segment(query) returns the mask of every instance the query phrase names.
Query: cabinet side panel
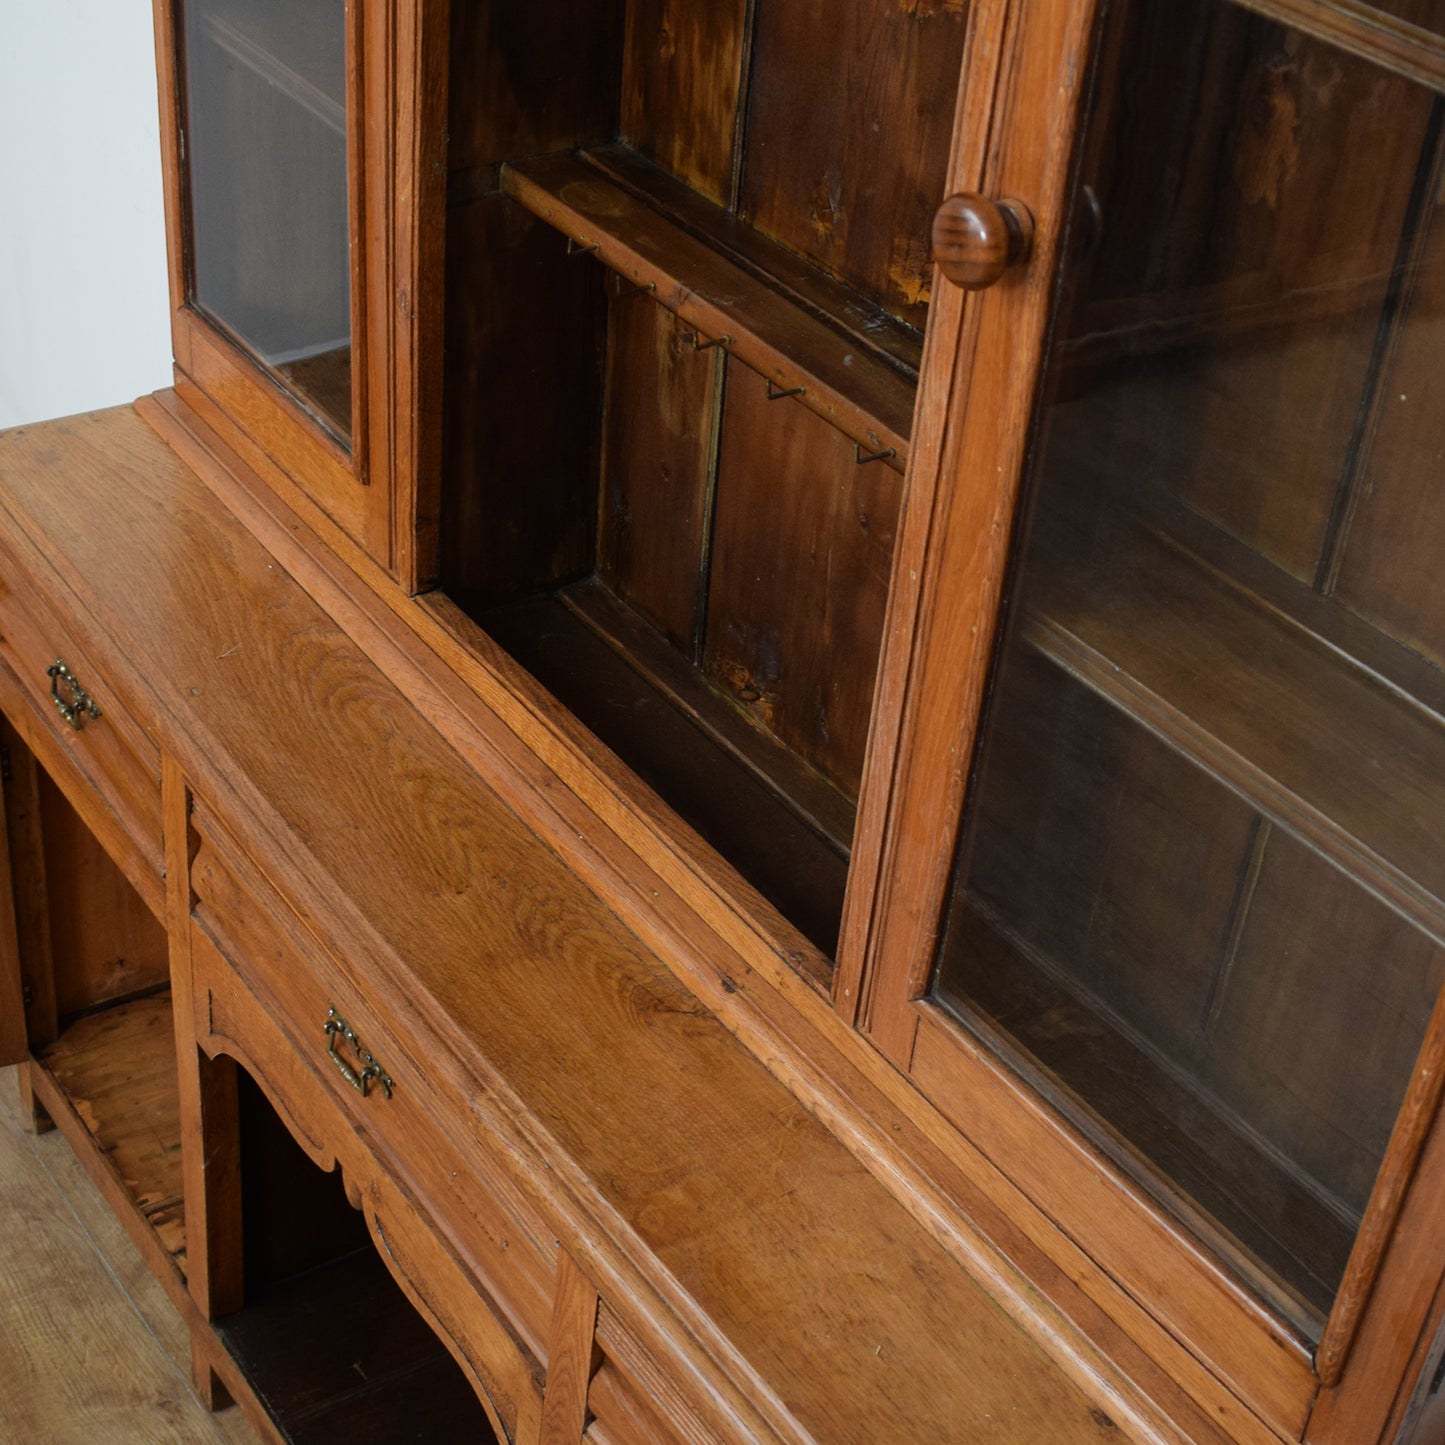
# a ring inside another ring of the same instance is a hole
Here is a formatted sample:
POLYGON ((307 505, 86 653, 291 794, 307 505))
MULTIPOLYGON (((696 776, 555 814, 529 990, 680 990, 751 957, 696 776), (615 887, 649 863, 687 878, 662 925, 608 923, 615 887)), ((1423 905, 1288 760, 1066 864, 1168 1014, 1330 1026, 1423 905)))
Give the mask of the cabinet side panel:
POLYGON ((590 571, 595 535, 598 412, 605 313, 600 271, 587 256, 566 256, 564 238, 502 195, 488 195, 452 208, 449 214, 446 406, 441 547, 444 583, 454 595, 501 600, 590 571))

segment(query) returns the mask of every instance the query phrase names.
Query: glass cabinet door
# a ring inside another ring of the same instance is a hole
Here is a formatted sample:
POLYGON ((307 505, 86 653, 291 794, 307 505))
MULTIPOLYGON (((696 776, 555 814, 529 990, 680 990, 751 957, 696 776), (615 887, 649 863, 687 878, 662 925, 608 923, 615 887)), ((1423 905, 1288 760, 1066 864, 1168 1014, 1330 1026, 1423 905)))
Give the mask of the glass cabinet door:
POLYGON ((1079 147, 1074 195, 1013 572, 929 998, 1027 1078, 1166 1209, 1206 1240, 1308 1339, 1320 1337, 1365 1220, 1390 1204, 1377 1179, 1407 1174, 1421 1139, 1401 1108, 1428 1102, 1438 1061, 1430 1029, 1445 973, 1445 166, 1441 97, 1415 75, 1222 0, 1181 8, 1171 0, 1128 0, 1109 9, 1079 147))
POLYGON ((352 429, 351 328, 345 0, 185 0, 179 15, 184 63, 184 151, 187 183, 190 302, 238 343, 335 435, 347 439, 352 429))

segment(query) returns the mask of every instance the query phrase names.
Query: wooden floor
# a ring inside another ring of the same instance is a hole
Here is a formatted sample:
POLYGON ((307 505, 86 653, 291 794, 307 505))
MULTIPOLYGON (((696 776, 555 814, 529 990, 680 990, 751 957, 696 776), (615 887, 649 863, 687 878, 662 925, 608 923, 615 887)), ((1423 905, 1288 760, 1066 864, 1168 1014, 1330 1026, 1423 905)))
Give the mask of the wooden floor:
POLYGON ((0 1445, 255 1445, 255 1436, 238 1410, 211 1416, 189 1390, 188 1342, 182 1322, 57 1132, 34 1138, 22 1129, 14 1068, 0 1069, 0 1445))

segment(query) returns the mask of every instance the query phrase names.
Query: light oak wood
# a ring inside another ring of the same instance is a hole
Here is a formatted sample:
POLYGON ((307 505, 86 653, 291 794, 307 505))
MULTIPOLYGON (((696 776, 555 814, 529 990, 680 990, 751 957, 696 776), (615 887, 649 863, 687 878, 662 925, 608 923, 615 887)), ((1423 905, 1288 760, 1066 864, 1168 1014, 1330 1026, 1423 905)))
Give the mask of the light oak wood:
POLYGON ((589 1385, 601 1360, 595 1337, 599 1304, 596 1288, 565 1252, 559 1256, 556 1288, 549 1344, 547 1383, 541 1423, 542 1445, 569 1445, 582 1439, 588 1420, 589 1385))
MULTIPOLYGON (((101 496, 71 493, 59 509, 25 485, 26 515, 68 534, 53 550, 154 682, 159 710, 187 718, 175 744, 192 785, 216 801, 246 852, 263 857, 302 917, 388 997, 388 1026, 404 1058, 425 1059, 432 1084, 469 1098, 518 1188, 555 1220, 558 1236, 672 1370, 711 1382, 691 1403, 760 1430, 789 1438, 851 1430, 877 1406, 875 1383, 900 1371, 958 1385, 888 1402, 889 1415, 918 1413, 917 1434, 950 1429, 947 1420, 1008 1412, 1041 1439, 1094 1438, 1103 1430, 1084 1391, 1035 1364, 1043 1358, 892 1199, 532 838, 310 601, 180 467, 153 452, 122 488, 103 486, 117 530, 154 564, 115 569, 74 524, 101 496), (405 768, 319 785, 298 762, 309 756, 324 769, 353 733, 392 737, 405 768), (354 873, 358 825, 379 857, 360 912, 331 882, 307 884, 308 876, 354 873), (867 1319, 876 1364, 860 1375, 854 1359, 813 1349, 851 1319, 867 1319), (846 1266, 835 1242, 823 1248, 813 1221, 849 1219, 849 1254, 869 1268, 846 1266), (317 753, 312 709, 336 687, 347 695, 317 753), (170 586, 184 590, 186 628, 155 628, 170 586), (787 1359, 792 1399, 784 1409, 765 1372, 787 1359), (898 1286, 916 1274, 918 1253, 936 1260, 919 1295, 898 1286), (957 1340, 970 1320, 979 1330, 964 1380, 957 1340), (975 1396, 1029 1378, 1028 1392, 993 1401, 975 1396), (482 928, 474 911, 483 898, 506 901, 482 928), (567 1021, 581 1010, 596 1038, 578 1038, 567 1021), (184 578, 159 560, 174 551, 190 559, 184 578), (537 1158, 551 1159, 546 1195, 537 1194, 537 1158), (136 572, 158 582, 143 604, 135 595, 136 572), (697 1138, 714 1182, 699 1188, 697 1138), (239 604, 249 619, 238 651, 239 604)), ((95 476, 112 477, 125 445, 112 433, 95 476)), ((81 476, 85 428, 69 433, 81 476)), ((10 506, 26 469, 10 469, 10 506)))

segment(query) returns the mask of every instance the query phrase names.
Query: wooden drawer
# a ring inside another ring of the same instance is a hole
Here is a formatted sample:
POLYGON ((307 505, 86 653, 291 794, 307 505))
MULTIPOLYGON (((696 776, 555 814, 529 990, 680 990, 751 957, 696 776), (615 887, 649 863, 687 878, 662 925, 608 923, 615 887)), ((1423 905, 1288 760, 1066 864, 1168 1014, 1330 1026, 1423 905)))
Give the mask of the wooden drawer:
POLYGON ((163 916, 162 878, 163 858, 160 789, 160 753, 156 742, 117 695, 110 675, 32 595, 23 596, 10 584, 13 574, 0 554, 0 705, 36 756, 157 916, 163 916), (63 715, 56 698, 67 707, 63 715))
MULTIPOLYGON (((192 887, 196 900, 192 933, 212 944, 260 1003, 354 1130, 363 1131, 374 1154, 397 1182, 423 1203, 425 1215, 436 1222, 533 1356, 545 1358, 555 1280, 556 1244, 552 1233, 497 1173, 480 1150, 463 1150, 439 1125, 440 1118, 468 1119, 466 1100, 449 1097, 416 1054, 403 1047, 333 961, 311 941, 296 918, 210 816, 198 809, 195 825, 201 841, 192 866, 192 887), (391 1088, 367 1079, 365 1096, 351 1081, 364 1073, 363 1052, 385 1071, 391 1088)), ((208 1008, 205 990, 197 987, 197 1013, 208 1008)), ((197 1029, 210 1029, 210 1017, 197 1017, 197 1029)))
POLYGON ((540 1427, 543 1375, 534 1353, 521 1341, 456 1248, 433 1227, 426 1202, 390 1172, 368 1129, 355 1127, 310 1061, 300 1058, 290 1040, 203 927, 195 927, 191 939, 197 1038, 208 1051, 234 1055, 259 1083, 302 1148, 323 1168, 340 1168, 352 1205, 363 1210, 377 1249, 400 1286, 455 1357, 481 1398, 489 1403, 501 1440, 536 1442, 540 1427))

